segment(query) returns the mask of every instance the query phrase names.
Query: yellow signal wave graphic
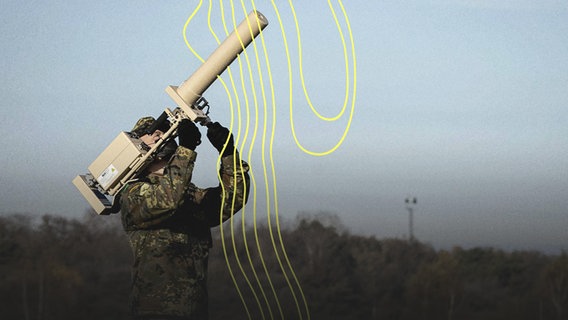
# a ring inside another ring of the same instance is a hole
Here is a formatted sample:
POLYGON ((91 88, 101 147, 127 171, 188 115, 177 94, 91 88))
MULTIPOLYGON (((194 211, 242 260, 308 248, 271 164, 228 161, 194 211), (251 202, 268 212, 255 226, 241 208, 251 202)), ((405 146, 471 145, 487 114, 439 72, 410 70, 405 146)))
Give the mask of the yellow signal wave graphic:
MULTIPOLYGON (((279 293, 270 274, 265 256, 267 248, 262 248, 258 229, 260 192, 265 192, 266 218, 272 251, 294 302, 299 319, 310 318, 308 302, 287 253, 281 230, 277 183, 274 156, 274 146, 277 118, 277 98, 272 69, 271 52, 262 31, 256 40, 236 60, 238 68, 229 67, 225 75, 218 78, 226 94, 230 108, 230 129, 234 136, 235 144, 242 153, 241 157, 251 165, 252 219, 255 248, 250 248, 246 227, 247 218, 250 214, 250 203, 241 209, 241 231, 242 243, 238 243, 235 219, 229 220, 230 245, 226 239, 226 225, 222 224, 220 228, 222 248, 230 276, 248 317, 252 319, 252 307, 256 306, 262 318, 285 317, 279 293), (260 144, 260 164, 262 179, 257 179, 256 158, 258 144, 260 144), (252 295, 252 301, 245 297, 244 289, 239 286, 237 277, 242 277, 248 292, 252 295), (238 253, 239 245, 245 250, 245 260, 241 261, 238 253), (260 262, 261 268, 255 267, 253 253, 260 262), (230 259, 231 249, 234 262, 230 259)), ((347 123, 340 138, 334 146, 324 151, 314 151, 307 148, 301 143, 296 132, 296 123, 294 119, 293 60, 287 34, 290 29, 283 20, 284 9, 271 0, 271 5, 279 26, 285 51, 288 80, 289 118, 293 139, 300 150, 314 156, 324 156, 336 151, 344 141, 351 126, 355 105, 357 68, 355 54, 355 47, 350 22, 342 2, 338 0, 337 4, 341 11, 344 23, 340 22, 336 11, 330 0, 327 1, 336 26, 343 49, 345 79, 345 88, 342 108, 337 115, 330 117, 323 116, 314 105, 310 97, 304 76, 303 51, 299 20, 293 2, 289 0, 288 5, 294 24, 298 52, 297 59, 300 80, 305 100, 318 119, 328 122, 333 122, 343 118, 350 105, 347 123)), ((248 16, 249 10, 258 10, 254 0, 247 3, 243 1, 219 1, 217 9, 210 0, 207 11, 207 22, 209 31, 217 44, 221 43, 213 25, 214 10, 218 9, 223 31, 226 37, 237 25, 237 16, 248 16)), ((183 29, 183 37, 186 45, 194 56, 200 61, 205 61, 188 41, 187 34, 188 26, 204 5, 201 0, 185 22, 183 29)), ((232 208, 235 202, 233 197, 232 208)))

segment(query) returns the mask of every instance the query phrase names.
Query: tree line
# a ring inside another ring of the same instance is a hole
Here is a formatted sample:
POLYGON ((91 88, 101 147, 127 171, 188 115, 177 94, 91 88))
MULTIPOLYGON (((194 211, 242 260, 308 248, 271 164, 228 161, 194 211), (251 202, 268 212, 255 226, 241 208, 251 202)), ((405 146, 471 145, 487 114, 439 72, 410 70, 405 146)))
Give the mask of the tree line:
MULTIPOLYGON (((335 216, 312 215, 299 218, 295 223, 281 227, 273 222, 252 226, 235 219, 214 230, 214 245, 210 253, 209 274, 210 319, 485 319, 568 319, 568 254, 551 255, 535 251, 508 251, 492 248, 480 248, 440 250, 421 242, 402 239, 380 239, 348 233, 335 216)), ((7 319, 128 319, 128 300, 132 255, 118 216, 104 217, 89 213, 77 220, 53 215, 0 215, 0 318, 7 319)))

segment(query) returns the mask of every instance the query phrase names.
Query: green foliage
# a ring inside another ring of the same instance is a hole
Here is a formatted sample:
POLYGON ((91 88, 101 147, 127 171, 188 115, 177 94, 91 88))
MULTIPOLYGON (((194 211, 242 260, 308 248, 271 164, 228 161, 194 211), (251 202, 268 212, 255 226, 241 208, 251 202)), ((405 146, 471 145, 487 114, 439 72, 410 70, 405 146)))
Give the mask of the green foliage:
MULTIPOLYGON (((277 230, 274 225, 242 228, 236 219, 232 231, 228 223, 223 226, 223 241, 218 227, 214 230, 215 242, 209 262, 210 319, 282 319, 360 319, 568 319, 568 257, 566 253, 556 256, 535 252, 507 252, 491 248, 436 250, 427 244, 399 239, 380 239, 349 234, 336 217, 318 213, 318 217, 303 215, 296 225, 277 230), (308 311, 304 306, 302 293, 306 299, 308 311)), ((130 276, 131 252, 117 216, 102 217, 89 213, 79 220, 51 216, 35 217, 19 215, 0 215, 0 308, 3 319, 128 319, 128 299, 130 276)))
POLYGON ((82 221, 74 220, 51 216, 44 216, 38 220, 27 216, 0 216, 0 256, 2 257, 0 265, 0 302, 3 319, 126 319, 128 310, 127 303, 130 272, 130 250, 127 245, 122 231, 117 227, 99 219, 86 218, 82 221))

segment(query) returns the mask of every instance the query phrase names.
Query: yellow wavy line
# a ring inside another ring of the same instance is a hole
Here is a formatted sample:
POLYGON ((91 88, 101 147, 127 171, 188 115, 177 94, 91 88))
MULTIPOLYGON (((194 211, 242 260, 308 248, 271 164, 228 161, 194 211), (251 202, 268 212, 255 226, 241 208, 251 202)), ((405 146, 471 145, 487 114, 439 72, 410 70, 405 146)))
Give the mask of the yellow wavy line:
POLYGON ((302 43, 299 24, 295 10, 291 3, 292 12, 296 26, 297 42, 298 46, 299 72, 302 86, 306 100, 313 113, 319 118, 325 121, 335 121, 342 117, 347 108, 349 97, 349 68, 347 48, 341 26, 339 22, 335 11, 329 0, 327 0, 328 4, 337 27, 343 47, 345 66, 345 93, 343 106, 339 114, 333 117, 325 117, 320 114, 313 105, 308 93, 305 83, 303 67, 303 56, 302 43))
MULTIPOLYGON (((256 87, 254 83, 254 77, 252 71, 251 63, 246 49, 243 53, 247 63, 246 64, 249 76, 251 88, 256 114, 256 120, 253 141, 251 144, 251 155, 252 153, 252 147, 256 138, 258 126, 258 98, 256 94, 256 87)), ((251 254, 245 236, 243 241, 249 264, 268 310, 268 311, 272 320, 274 317, 273 312, 265 292, 252 261, 251 254)), ((266 100, 262 75, 262 72, 260 66, 256 41, 252 42, 257 63, 259 79, 264 105, 266 105, 266 100)), ((260 255, 262 264, 267 276, 268 280, 274 294, 275 291, 262 256, 262 252, 259 248, 257 233, 255 232, 255 238, 260 255)), ((244 73, 241 68, 241 82, 243 85, 243 91, 246 92, 246 88, 244 86, 244 73)), ((246 5, 241 1, 241 5, 243 10, 244 15, 248 18, 248 14, 246 9, 246 5)), ((243 234, 246 234, 245 222, 243 219, 242 224, 243 234)), ((236 29, 237 23, 233 9, 233 23, 236 29)), ((247 99, 246 101, 247 111, 249 110, 250 105, 247 99)), ((254 212, 255 226, 255 230, 256 232, 256 211, 254 212)), ((264 314, 262 308, 259 307, 264 319, 264 314)), ((249 122, 247 122, 247 133, 249 129, 249 122)), ((256 9, 253 3, 253 9, 256 10, 256 9)), ((252 24, 247 20, 250 26, 252 24)), ((245 148, 243 143, 243 147, 241 150, 245 148)), ((279 310, 281 311, 280 305, 279 310)))
POLYGON ((203 0, 200 0, 196 8, 191 14, 186 21, 183 28, 182 32, 184 40, 186 45, 195 57, 203 63, 205 61, 193 48, 190 44, 188 40, 186 35, 187 33, 187 28, 190 22, 200 9, 202 5, 203 0))
MULTIPOLYGON (((244 269, 239 257, 235 237, 235 232, 234 221, 232 218, 230 222, 231 230, 231 240, 236 262, 241 273, 251 291, 264 319, 264 312, 255 289, 252 285, 244 269)), ((235 137, 235 145, 238 145, 240 138, 242 125, 241 122, 241 110, 240 101, 231 68, 229 67, 227 70, 237 105, 238 121, 238 131, 235 137)), ((227 35, 230 33, 226 25, 224 11, 224 6, 220 0, 223 26, 227 35)), ((238 60, 240 73, 242 76, 242 62, 239 55, 238 60)), ((243 90, 247 107, 247 115, 248 113, 248 98, 246 95, 246 90, 243 90)), ((243 207, 242 217, 244 225, 245 219, 245 212, 243 207)), ((243 238, 246 247, 246 232, 243 232, 243 238)), ((243 138, 243 145, 246 141, 246 135, 248 131, 248 127, 245 133, 245 138, 243 138)), ((234 8, 231 1, 232 16, 234 16, 234 8)), ((244 304, 250 319, 250 314, 246 305, 246 302, 244 304)), ((223 246, 223 250, 226 251, 226 246, 223 246)), ((249 262, 252 266, 252 260, 249 259, 249 262)), ((215 34, 215 37, 220 44, 218 38, 215 34)), ((227 95, 230 95, 229 91, 227 89, 227 95)), ((231 131, 233 131, 232 127, 233 123, 231 123, 231 131)), ((227 260, 226 262, 229 268, 230 266, 227 260)), ((211 32, 214 33, 214 32, 211 28, 211 32)), ((230 108, 233 108, 232 104, 230 108)))
MULTIPOLYGON (((355 107, 356 89, 356 57, 353 37, 349 19, 341 0, 337 0, 340 6, 345 19, 345 22, 348 29, 351 47, 351 53, 353 60, 353 90, 351 102, 351 108, 348 121, 345 129, 340 139, 335 146, 325 151, 317 152, 309 150, 301 144, 297 136, 294 121, 292 96, 290 102, 290 121, 293 137, 298 147, 305 153, 315 156, 324 156, 330 154, 336 150, 344 141, 351 126, 355 107)), ((327 118, 323 117, 316 111, 307 95, 306 87, 303 76, 303 70, 301 66, 302 56, 301 43, 298 20, 291 0, 288 1, 292 9, 298 40, 298 47, 300 63, 300 72, 302 84, 306 97, 311 108, 321 120, 333 121, 338 119, 342 115, 344 110, 337 116, 333 118, 327 118)), ((332 12, 342 40, 344 51, 346 66, 346 79, 349 79, 348 66, 348 58, 346 54, 347 50, 343 34, 333 7, 329 1, 328 2, 332 12)))
MULTIPOLYGON (((261 291, 261 293, 268 308, 270 314, 273 319, 273 314, 259 279, 253 264, 252 260, 246 239, 246 235, 245 221, 243 221, 243 230, 245 230, 243 233, 243 240, 247 252, 247 256, 251 269, 261 291)), ((253 294, 261 312, 264 319, 264 312, 260 303, 257 295, 248 278, 244 272, 242 265, 238 259, 239 267, 253 294)), ((250 61, 248 57, 248 53, 244 50, 244 55, 247 61, 247 66, 249 70, 249 74, 251 75, 251 83, 254 89, 254 83, 251 70, 250 72, 250 61)), ((234 6, 232 1, 231 3, 231 11, 234 25, 237 26, 237 24, 234 12, 234 6)), ((223 20, 224 29, 228 35, 229 31, 225 24, 224 11, 223 7, 221 7, 223 20)), ((247 108, 247 116, 248 114, 249 105, 248 101, 248 97, 245 97, 245 100, 247 108)), ((243 76, 242 68, 242 64, 239 56, 239 63, 241 74, 243 76)), ((243 86, 243 90, 246 95, 246 91, 244 88, 244 80, 241 75, 241 79, 243 86)), ((253 88, 252 92, 256 102, 256 92, 253 88)), ((265 271, 267 272, 266 266, 264 260, 261 256, 265 271)), ((277 300, 278 307, 282 315, 282 309, 281 309, 279 301, 277 300)), ((274 288, 270 279, 267 273, 268 279, 270 284, 272 288, 274 288)), ((273 289, 276 299, 278 299, 274 289, 273 289)), ((232 231, 235 225, 231 225, 232 231)), ((233 81, 233 77, 231 75, 231 81, 233 81)), ((248 15, 245 11, 245 15, 248 16, 248 15)), ((249 123, 247 119, 247 126, 249 123)), ((238 260, 237 254, 234 255, 236 256, 238 260)), ((233 244, 234 242, 234 236, 233 239, 233 244)), ((248 133, 248 126, 247 129, 248 133)), ((244 4, 243 7, 244 10, 244 4)), ((244 147, 244 141, 243 144, 244 147)), ((255 215, 256 218, 256 212, 255 215)))
MULTIPOLYGON (((221 222, 221 236, 223 249, 227 267, 228 267, 231 278, 247 314, 251 318, 247 304, 237 283, 228 259, 224 235, 224 231, 221 222)), ((183 33, 186 44, 192 53, 202 62, 204 61, 191 46, 186 36, 187 27, 195 15, 199 10, 202 4, 201 0, 197 7, 187 20, 183 29, 183 33)), ((233 101, 226 83, 219 76, 219 79, 225 90, 229 99, 231 112, 231 123, 230 130, 232 130, 234 122, 233 101)), ((212 5, 210 1, 208 12, 208 23, 210 30, 217 41, 219 42, 211 26, 211 9, 212 5)), ((234 194, 232 201, 232 209, 234 212, 234 207, 236 198, 234 194)), ((232 237, 234 243, 234 237, 233 228, 231 228, 232 237)), ((223 195, 226 192, 222 184, 221 184, 223 195)), ((219 166, 221 160, 219 156, 217 166, 219 166)), ((224 205, 224 195, 222 199, 222 208, 224 205)), ((240 121, 240 107, 239 109, 239 123, 240 121)), ((239 104, 238 95, 237 98, 237 104, 239 104)), ((243 207, 243 215, 245 211, 245 207, 243 207)), ((221 178, 218 172, 218 178, 221 178)), ((236 139, 238 143, 238 135, 236 139)), ((246 279, 246 274, 243 273, 246 279)), ((235 257, 236 256, 236 249, 235 252, 235 257)), ((235 157, 234 161, 236 161, 235 157)))
MULTIPOLYGON (((308 320, 310 317, 309 308, 305 296, 293 269, 291 265, 284 246, 280 229, 279 218, 277 193, 275 173, 274 168, 272 173, 274 182, 273 187, 275 194, 275 206, 276 210, 275 214, 279 239, 284 256, 302 298, 308 320)), ((275 0, 270 0, 275 11, 283 37, 284 44, 287 60, 289 87, 290 88, 289 95, 290 102, 292 100, 292 73, 291 62, 288 43, 285 30, 280 13, 274 1, 275 0)), ((288 280, 288 284, 292 292, 295 300, 298 313, 300 318, 302 319, 302 313, 300 310, 299 303, 296 297, 293 289, 288 280)), ((273 150, 274 132, 271 137, 270 152, 270 160, 273 168, 274 167, 273 150)), ((271 87, 272 89, 274 86, 272 81, 272 77, 270 67, 267 68, 270 75, 271 87)), ((264 48, 267 62, 267 65, 270 66, 268 56, 266 52, 266 48, 264 48)), ((272 106, 275 109, 275 101, 272 106)), ((275 112, 274 110, 273 117, 275 117, 275 112)), ((263 37, 262 33, 260 37, 263 37)))

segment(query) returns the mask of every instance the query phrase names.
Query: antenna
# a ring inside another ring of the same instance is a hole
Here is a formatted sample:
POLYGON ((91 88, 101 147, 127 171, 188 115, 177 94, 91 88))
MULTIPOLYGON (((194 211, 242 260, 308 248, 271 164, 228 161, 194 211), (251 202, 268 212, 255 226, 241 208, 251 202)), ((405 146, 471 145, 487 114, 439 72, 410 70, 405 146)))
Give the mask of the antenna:
POLYGON ((413 230, 413 219, 414 207, 416 206, 417 202, 417 198, 415 197, 408 197, 405 199, 406 209, 408 210, 409 214, 409 242, 411 242, 415 240, 413 230))

